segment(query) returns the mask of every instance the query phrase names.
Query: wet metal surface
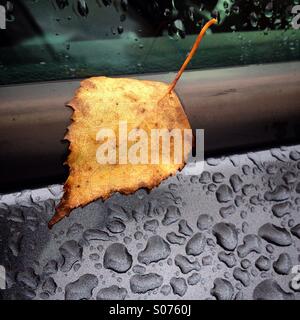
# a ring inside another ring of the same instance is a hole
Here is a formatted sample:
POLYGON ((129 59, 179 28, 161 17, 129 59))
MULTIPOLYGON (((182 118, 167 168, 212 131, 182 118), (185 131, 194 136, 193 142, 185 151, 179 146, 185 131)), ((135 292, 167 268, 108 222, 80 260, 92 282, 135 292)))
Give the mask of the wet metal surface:
POLYGON ((0 290, 3 299, 247 299, 299 299, 300 295, 292 268, 300 263, 300 145, 258 152, 206 160, 205 171, 199 176, 186 177, 179 174, 163 182, 160 186, 149 193, 141 190, 130 196, 116 194, 105 202, 96 201, 85 207, 74 210, 71 216, 54 227, 52 231, 47 230, 47 222, 54 212, 54 208, 62 194, 62 186, 58 185, 36 190, 27 190, 16 194, 0 195, 0 264, 6 268, 6 290, 0 290))

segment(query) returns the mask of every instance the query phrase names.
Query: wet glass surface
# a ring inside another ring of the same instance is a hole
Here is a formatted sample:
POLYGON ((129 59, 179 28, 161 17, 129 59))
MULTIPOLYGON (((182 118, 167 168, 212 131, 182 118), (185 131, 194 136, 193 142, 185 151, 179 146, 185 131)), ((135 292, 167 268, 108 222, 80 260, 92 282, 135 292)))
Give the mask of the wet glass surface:
POLYGON ((145 1, 141 0, 52 0, 47 1, 35 0, 5 1, 0 0, 0 4, 7 4, 7 30, 0 30, 0 84, 20 83, 36 81, 81 78, 93 75, 113 75, 136 74, 152 72, 165 72, 178 70, 202 26, 212 17, 218 17, 220 24, 211 29, 202 44, 199 52, 194 58, 189 68, 210 68, 249 64, 299 60, 300 48, 300 33, 291 28, 292 8, 300 0, 216 0, 212 1, 178 0, 145 1))
POLYGON ((300 145, 294 146, 219 158, 208 158, 205 163, 205 170, 201 175, 189 177, 180 174, 168 179, 149 193, 142 189, 130 196, 116 194, 105 202, 96 201, 83 208, 74 210, 69 218, 65 219, 49 231, 46 226, 62 194, 62 185, 56 185, 37 190, 26 190, 16 194, 0 195, 0 264, 6 268, 6 290, 0 290, 3 299, 213 299, 300 299, 299 287, 295 286, 293 268, 300 263, 300 145))

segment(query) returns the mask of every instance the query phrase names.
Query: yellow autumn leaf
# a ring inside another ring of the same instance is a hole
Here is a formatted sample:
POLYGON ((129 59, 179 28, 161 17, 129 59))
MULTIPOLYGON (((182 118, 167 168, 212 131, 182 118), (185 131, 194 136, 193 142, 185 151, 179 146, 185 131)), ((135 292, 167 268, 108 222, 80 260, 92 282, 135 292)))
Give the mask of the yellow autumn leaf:
POLYGON ((175 161, 175 138, 170 139, 170 148, 166 150, 160 146, 160 142, 154 144, 158 149, 158 163, 153 163, 152 154, 153 145, 149 139, 152 135, 153 130, 165 130, 169 133, 176 129, 184 138, 184 132, 191 129, 188 119, 178 98, 173 90, 181 75, 197 49, 203 36, 208 28, 217 21, 213 18, 204 27, 199 34, 191 51, 171 85, 160 82, 120 78, 94 77, 84 80, 73 98, 68 105, 73 108, 72 123, 65 138, 70 142, 69 149, 70 153, 66 162, 70 171, 69 176, 64 185, 64 193, 54 215, 48 224, 50 228, 56 223, 70 214, 73 209, 87 204, 97 199, 105 200, 115 192, 130 194, 141 188, 151 189, 158 185, 165 179, 183 168, 186 160, 192 148, 192 141, 183 144, 179 160, 175 161), (133 133, 135 129, 146 135, 146 137, 136 135, 135 139, 127 139, 128 132, 133 133), (142 161, 136 163, 128 162, 130 153, 142 161), (104 129, 108 133, 115 133, 105 139, 99 132, 104 129), (162 159, 173 151, 170 161, 165 163, 162 159), (120 132, 120 124, 126 123, 126 129, 120 132), (126 154, 124 159, 124 145, 126 154), (100 162, 105 158, 106 162, 100 162), (143 140, 142 145, 139 140, 143 140))

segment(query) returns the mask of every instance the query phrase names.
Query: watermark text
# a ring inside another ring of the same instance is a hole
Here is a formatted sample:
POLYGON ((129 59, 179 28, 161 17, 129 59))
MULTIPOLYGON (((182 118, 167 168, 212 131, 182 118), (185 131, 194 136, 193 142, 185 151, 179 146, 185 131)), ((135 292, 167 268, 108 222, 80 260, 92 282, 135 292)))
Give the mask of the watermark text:
POLYGON ((204 161, 204 130, 197 129, 194 136, 191 129, 183 129, 175 128, 171 129, 165 128, 153 128, 147 131, 140 128, 136 128, 128 129, 128 125, 126 121, 119 121, 118 129, 114 130, 110 128, 101 128, 96 135, 96 140, 99 145, 96 151, 96 159, 97 163, 102 165, 109 164, 129 164, 136 165, 141 164, 162 165, 181 164, 185 163, 187 164, 182 174, 189 175, 198 174, 202 172, 204 161), (192 147, 194 143, 194 154, 192 154, 192 147))

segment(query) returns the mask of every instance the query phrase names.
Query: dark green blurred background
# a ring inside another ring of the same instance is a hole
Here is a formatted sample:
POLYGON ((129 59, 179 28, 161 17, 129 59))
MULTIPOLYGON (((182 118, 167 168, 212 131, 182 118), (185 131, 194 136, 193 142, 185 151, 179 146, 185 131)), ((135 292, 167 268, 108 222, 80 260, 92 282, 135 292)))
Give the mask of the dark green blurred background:
POLYGON ((174 0, 154 1, 132 0, 32 0, 4 1, 0 0, 0 4, 7 7, 7 30, 0 30, 0 85, 8 84, 60 79, 81 78, 93 75, 119 75, 141 73, 174 71, 179 68, 203 24, 212 17, 218 17, 220 23, 209 31, 196 55, 189 66, 190 69, 211 68, 239 65, 300 60, 300 30, 292 30, 291 25, 292 15, 291 10, 293 6, 299 4, 300 0, 236 0, 216 0, 212 1, 174 0))

